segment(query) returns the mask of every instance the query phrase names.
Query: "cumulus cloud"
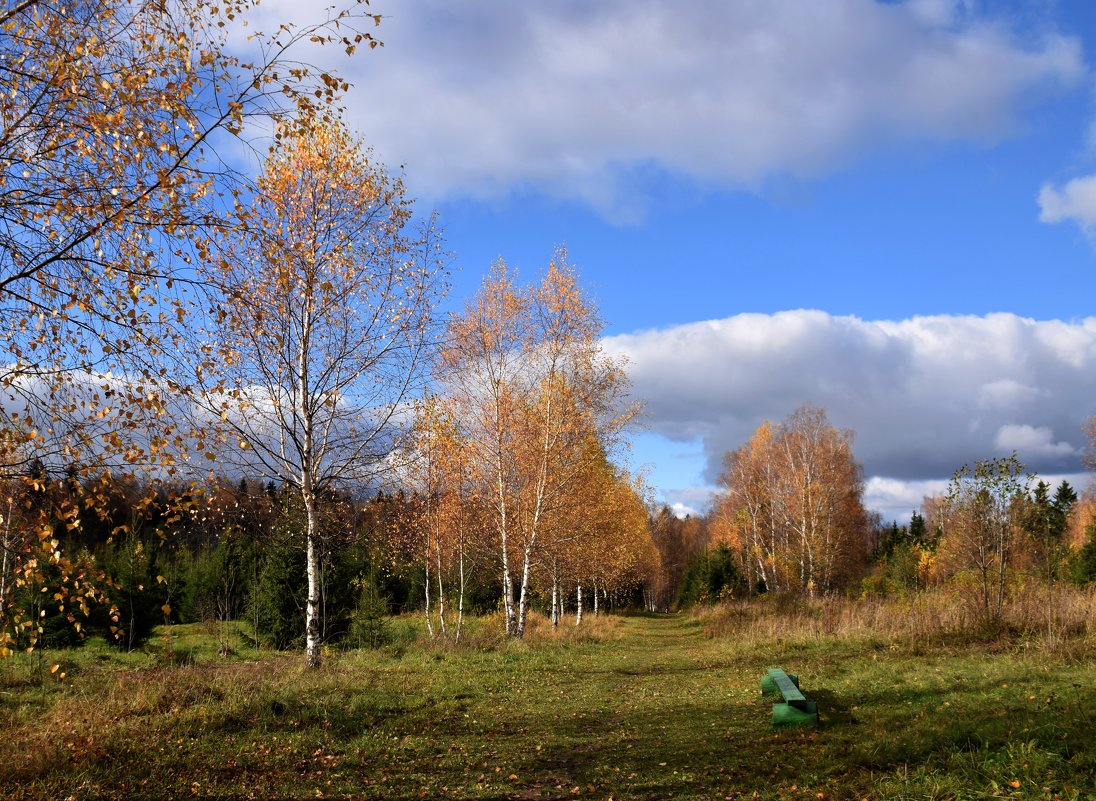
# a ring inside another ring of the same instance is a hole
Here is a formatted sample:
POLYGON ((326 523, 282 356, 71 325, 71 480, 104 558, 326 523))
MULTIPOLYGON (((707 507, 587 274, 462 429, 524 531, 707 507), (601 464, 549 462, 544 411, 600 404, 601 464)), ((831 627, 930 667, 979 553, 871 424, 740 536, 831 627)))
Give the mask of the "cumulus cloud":
POLYGON ((869 500, 879 508, 898 508, 920 500, 924 487, 910 482, 945 482, 961 464, 1016 451, 1029 468, 1043 475, 1080 473, 1085 438, 1079 426, 1096 408, 1096 317, 1074 322, 1037 321, 1006 313, 983 316, 926 316, 897 321, 871 321, 801 309, 768 315, 750 314, 607 338, 606 347, 628 358, 634 394, 646 401, 646 421, 653 432, 682 442, 699 436, 704 443, 709 483, 717 477, 722 454, 741 445, 764 419, 779 421, 805 402, 824 407, 835 425, 856 431, 855 452, 869 478, 869 500))
MULTIPOLYGON (((906 141, 959 139, 990 143, 1021 128, 1023 108, 1052 89, 1077 83, 1085 72, 1080 40, 1050 32, 1024 39, 1004 20, 973 11, 962 0, 910 0, 896 4, 866 0, 769 0, 734 4, 714 0, 517 3, 507 0, 403 0, 397 3, 378 0, 369 8, 386 16, 378 32, 386 47, 337 66, 355 86, 346 100, 353 119, 387 164, 405 164, 415 193, 430 196, 495 196, 530 188, 587 202, 603 210, 625 215, 652 169, 686 176, 704 185, 752 188, 771 176, 812 176, 834 170, 865 151, 906 141)), ((271 17, 302 12, 291 0, 261 5, 271 17)), ((333 57, 329 50, 311 54, 321 64, 333 57)))
POLYGON ((1009 424, 1001 427, 996 434, 995 443, 999 451, 1014 451, 1026 453, 1029 458, 1051 458, 1069 457, 1077 454, 1077 449, 1069 443, 1063 441, 1055 442, 1053 431, 1048 427, 1043 426, 1019 425, 1009 424))
POLYGON ((1096 232, 1096 175, 1072 179, 1060 188, 1047 184, 1042 187, 1038 197, 1040 209, 1040 221, 1048 223, 1057 223, 1071 220, 1088 233, 1096 232))
POLYGON ((662 500, 671 510, 675 516, 683 518, 687 516, 697 516, 706 512, 713 496, 720 490, 718 486, 705 486, 666 490, 662 492, 662 500))
POLYGON ((948 480, 944 479, 916 481, 905 481, 875 476, 867 480, 864 495, 865 506, 880 513, 884 521, 903 521, 908 520, 912 512, 920 508, 925 497, 940 494, 946 491, 948 480))

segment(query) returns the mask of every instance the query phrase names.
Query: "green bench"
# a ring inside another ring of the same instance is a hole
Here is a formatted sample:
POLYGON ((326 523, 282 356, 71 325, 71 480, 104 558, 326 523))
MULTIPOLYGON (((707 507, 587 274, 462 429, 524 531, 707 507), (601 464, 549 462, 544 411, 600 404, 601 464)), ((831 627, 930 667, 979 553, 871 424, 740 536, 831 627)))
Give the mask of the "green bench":
POLYGON ((772 668, 761 680, 761 690, 763 695, 780 693, 784 700, 783 703, 773 704, 773 725, 818 724, 817 704, 806 699, 799 688, 798 676, 790 674, 779 668, 772 668))

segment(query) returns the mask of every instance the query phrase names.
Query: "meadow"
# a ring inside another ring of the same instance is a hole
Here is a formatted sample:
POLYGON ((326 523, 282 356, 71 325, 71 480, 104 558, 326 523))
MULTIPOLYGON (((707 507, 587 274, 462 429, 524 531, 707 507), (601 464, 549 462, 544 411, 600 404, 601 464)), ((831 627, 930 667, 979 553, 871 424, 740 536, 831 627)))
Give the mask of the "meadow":
POLYGON ((301 653, 256 650, 242 624, 190 625, 159 631, 142 651, 126 654, 95 640, 72 650, 21 654, 0 664, 0 783, 6 798, 143 798, 776 799, 1080 799, 1096 797, 1096 677, 1092 669, 1096 641, 1085 620, 1067 637, 1043 638, 1010 632, 991 639, 946 633, 942 611, 838 602, 785 608, 756 600, 674 615, 602 616, 555 632, 538 616, 522 642, 505 642, 497 618, 473 620, 461 645, 425 642, 417 618, 395 618, 389 644, 377 650, 330 651, 319 670, 307 670, 301 653), (803 691, 820 705, 820 726, 774 729, 757 685, 762 672, 775 664, 800 674, 803 691), (913 626, 918 613, 936 621, 933 637, 913 626))

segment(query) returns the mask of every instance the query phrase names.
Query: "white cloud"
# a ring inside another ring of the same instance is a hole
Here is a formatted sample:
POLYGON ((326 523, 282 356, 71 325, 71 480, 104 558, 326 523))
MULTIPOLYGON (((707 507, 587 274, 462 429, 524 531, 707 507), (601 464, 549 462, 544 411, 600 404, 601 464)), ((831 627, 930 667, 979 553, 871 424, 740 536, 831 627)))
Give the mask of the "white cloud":
POLYGON ((1072 179, 1059 189, 1049 184, 1043 186, 1038 197, 1040 209, 1040 221, 1048 223, 1057 223, 1071 220, 1087 232, 1092 232, 1096 227, 1096 175, 1072 179))
MULTIPOLYGON (((652 169, 680 174, 708 186, 754 187, 774 175, 812 176, 832 171, 869 150, 910 141, 970 140, 990 143, 1020 130, 1023 108, 1055 88, 1078 83, 1085 71, 1079 39, 1053 33, 1023 38, 1004 20, 979 14, 958 0, 911 0, 902 4, 863 0, 772 0, 732 3, 713 0, 516 3, 511 0, 404 0, 400 4, 377 0, 369 9, 386 15, 378 33, 386 45, 337 67, 355 85, 346 99, 351 116, 384 161, 406 165, 414 193, 429 196, 497 196, 529 188, 583 201, 623 217, 641 211, 644 175, 652 169)), ((261 6, 267 16, 300 12, 287 0, 261 6)), ((322 66, 335 56, 328 49, 307 54, 322 66)))
POLYGON ((675 515, 680 518, 704 514, 707 510, 712 499, 720 488, 716 486, 705 486, 666 490, 662 494, 661 501, 667 504, 675 515))
POLYGON ((681 519, 703 513, 695 508, 679 502, 675 502, 670 505, 670 509, 674 516, 681 519))
POLYGON ((999 451, 1009 452, 1014 451, 1025 453, 1028 458, 1053 458, 1074 456, 1078 450, 1067 442, 1054 440, 1054 434, 1050 427, 1008 424, 1001 427, 996 434, 995 444, 999 451))
POLYGON ((856 430, 855 451, 869 478, 869 501, 877 507, 910 511, 924 493, 917 482, 946 480, 961 465, 1016 449, 1029 468, 1041 474, 1079 473, 1085 439, 1079 425, 1096 410, 1096 317, 1074 322, 1032 320, 1012 315, 918 317, 899 321, 870 321, 801 310, 768 315, 751 314, 607 338, 608 349, 627 356, 635 397, 646 399, 646 421, 652 432, 680 440, 701 437, 708 462, 707 479, 715 480, 723 452, 742 445, 763 419, 780 420, 805 402, 824 407, 835 425, 856 430))
POLYGON ((880 513, 884 522, 894 521, 904 523, 908 521, 912 512, 921 508, 923 499, 928 496, 940 494, 947 490, 948 480, 944 479, 915 481, 906 481, 888 478, 872 477, 866 483, 864 497, 865 506, 880 513))

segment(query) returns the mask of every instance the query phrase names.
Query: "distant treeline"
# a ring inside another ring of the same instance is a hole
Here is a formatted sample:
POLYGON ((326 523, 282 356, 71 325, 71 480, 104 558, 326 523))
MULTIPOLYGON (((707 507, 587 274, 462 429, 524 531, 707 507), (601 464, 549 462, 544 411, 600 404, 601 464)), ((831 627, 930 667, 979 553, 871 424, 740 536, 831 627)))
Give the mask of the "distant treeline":
MULTIPOLYGON (((36 567, 40 581, 20 581, 5 559, 4 603, 31 611, 42 632, 21 632, 16 645, 77 646, 87 635, 101 635, 125 649, 136 648, 161 624, 245 620, 259 644, 279 649, 302 647, 305 633, 304 516, 298 493, 259 481, 215 482, 203 488, 137 485, 131 481, 85 480, 74 469, 62 476, 49 476, 39 462, 26 480, 11 484, 4 549, 19 550, 20 539, 53 537, 72 558, 66 576, 50 561, 36 567), (49 520, 44 531, 16 525, 20 520, 49 520), (67 584, 74 592, 53 594, 47 588, 67 584), (86 615, 72 598, 83 596, 86 615)), ((829 592, 854 597, 894 597, 938 586, 954 586, 978 600, 978 582, 999 581, 1004 598, 1028 582, 1087 584, 1096 580, 1096 500, 1078 497, 1067 481, 1054 490, 1039 480, 1032 489, 1007 497, 1007 538, 980 568, 975 557, 993 538, 981 542, 975 520, 988 496, 974 492, 965 508, 957 497, 933 497, 904 524, 863 516, 861 527, 843 535, 856 542, 829 592)), ((431 588, 415 528, 421 526, 423 499, 403 493, 378 491, 364 497, 329 492, 322 498, 321 632, 324 643, 354 647, 383 644, 386 615, 429 610, 428 597, 454 599, 455 583, 431 588)), ((808 585, 769 587, 765 576, 796 574, 795 553, 787 545, 787 564, 767 558, 741 535, 752 523, 742 511, 727 513, 736 496, 727 491, 707 516, 676 517, 667 506, 650 510, 645 554, 627 580, 612 588, 578 587, 588 609, 641 609, 665 611, 764 594, 809 595, 808 585)), ((501 609, 502 578, 489 545, 467 550, 461 611, 481 615, 501 609)), ((553 601, 542 581, 533 606, 550 615, 553 601)), ((575 610, 579 596, 554 601, 575 610)))

